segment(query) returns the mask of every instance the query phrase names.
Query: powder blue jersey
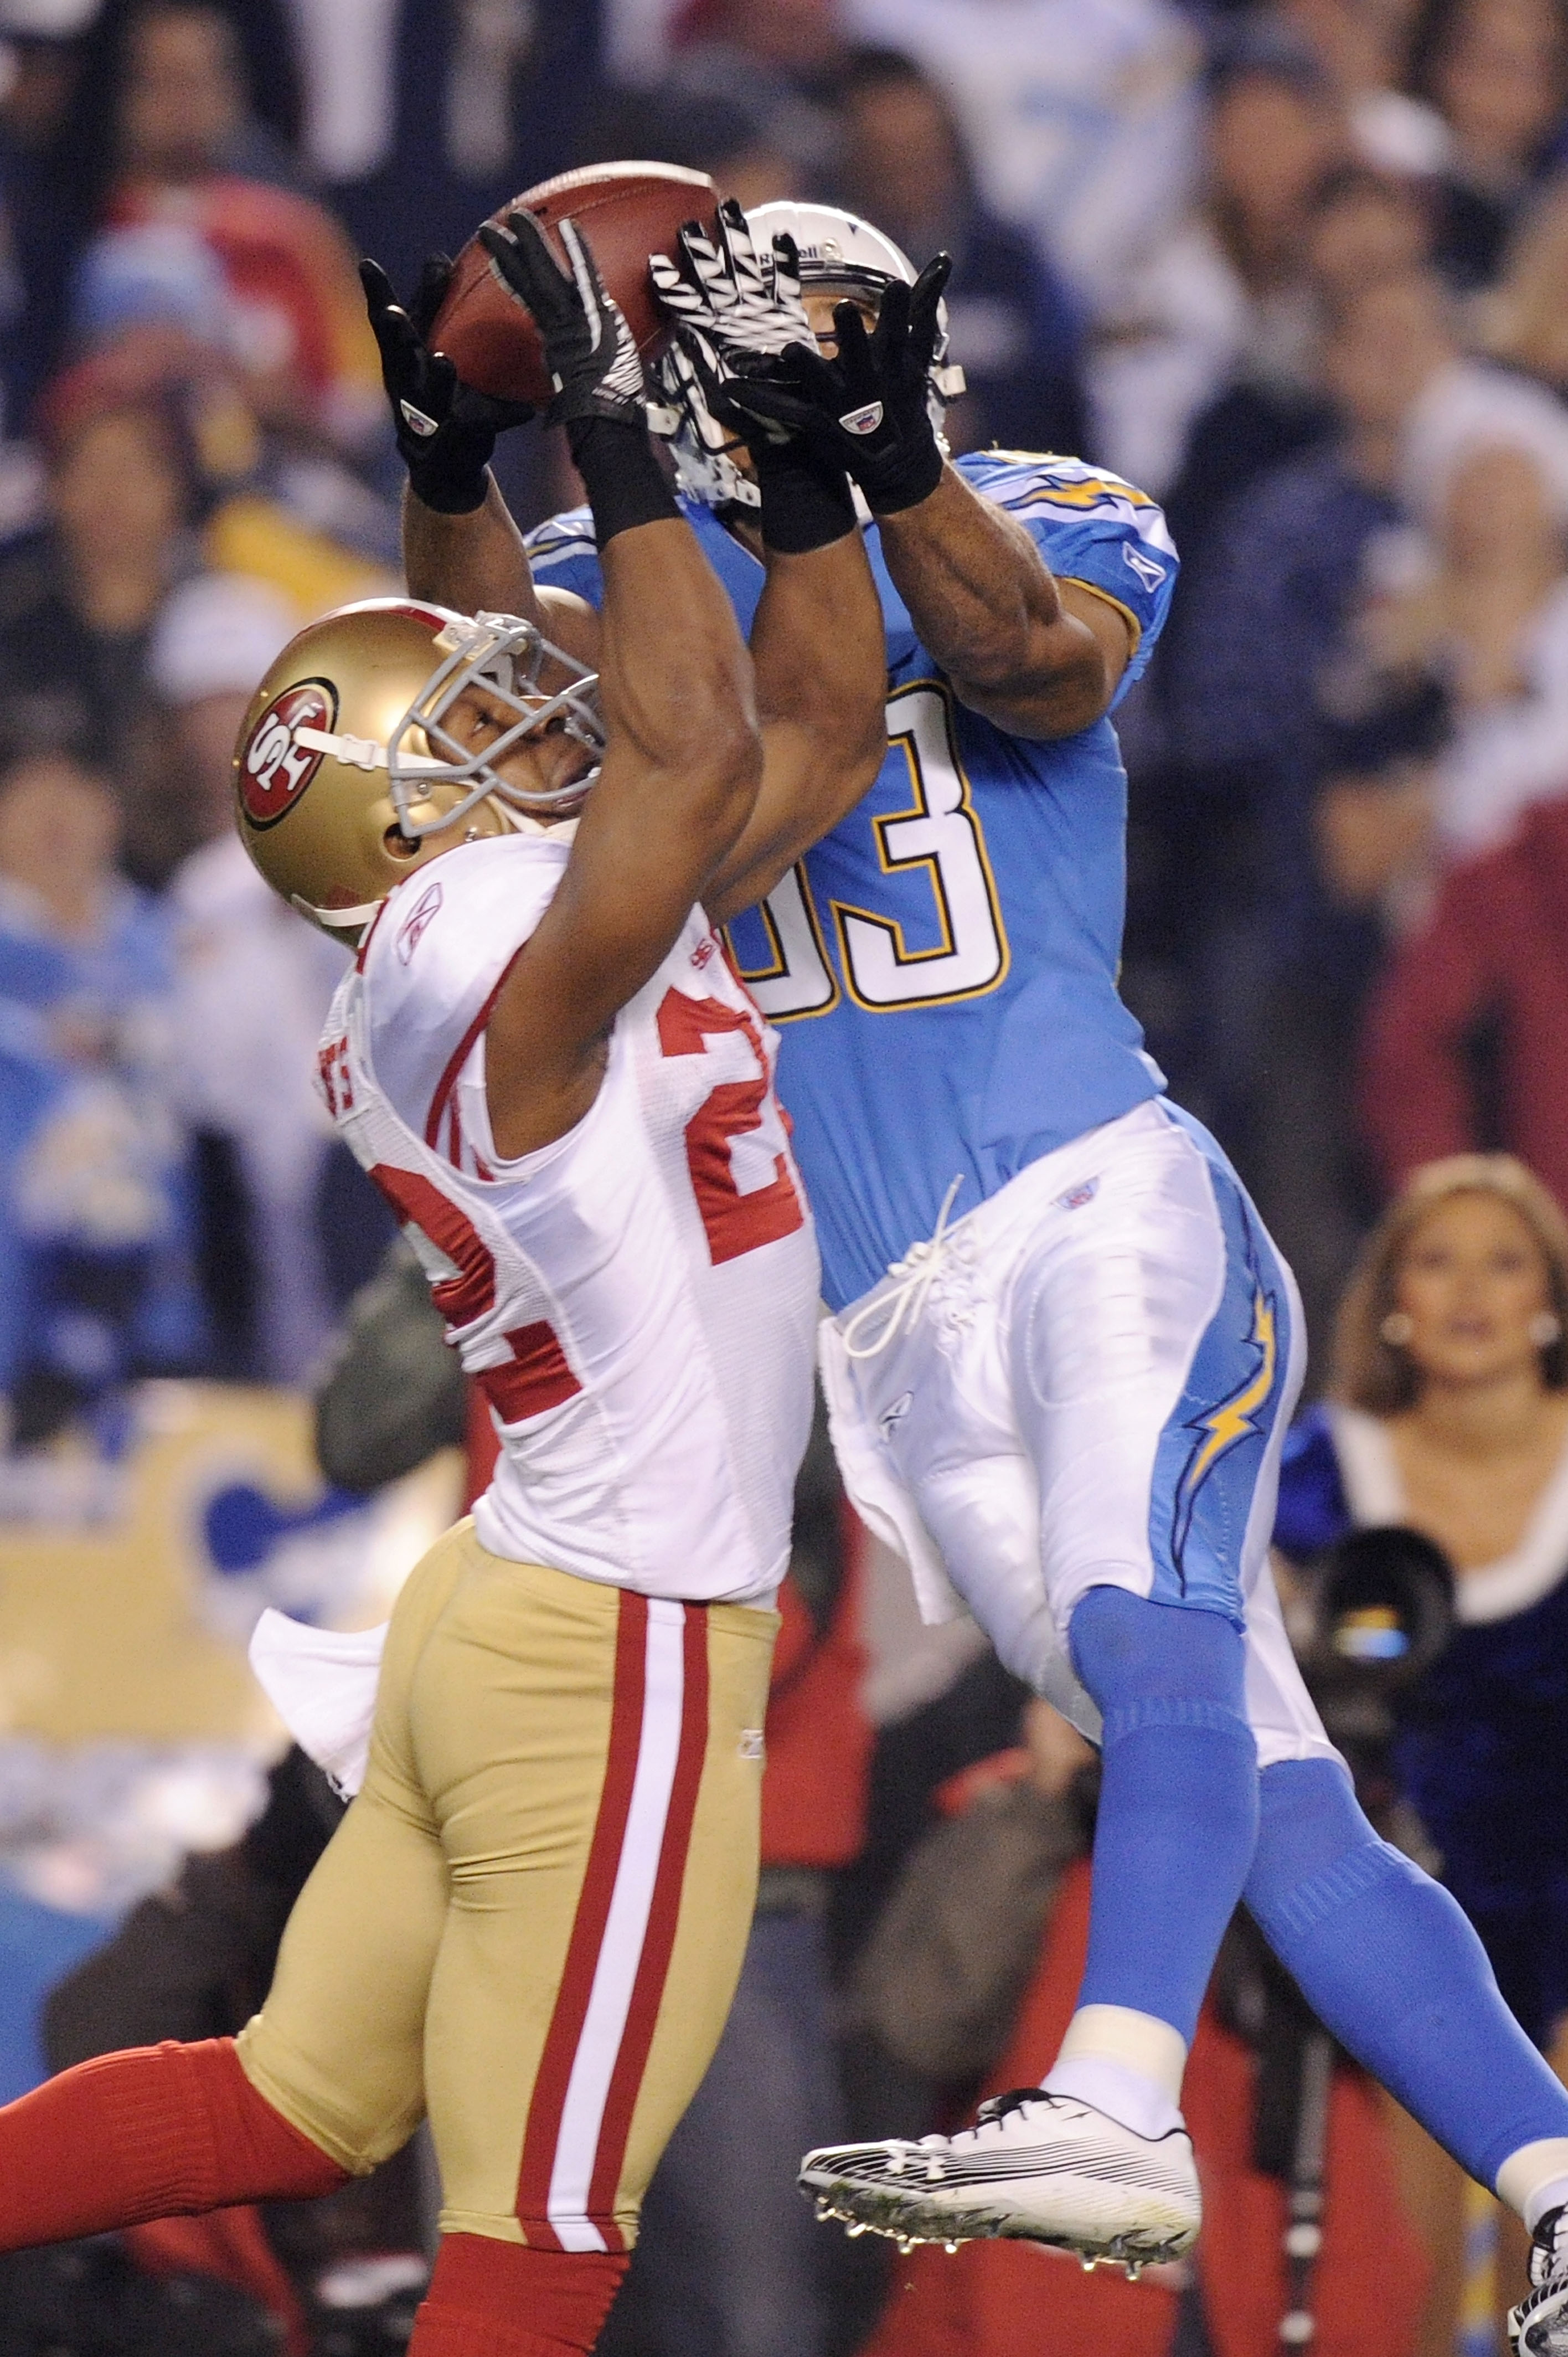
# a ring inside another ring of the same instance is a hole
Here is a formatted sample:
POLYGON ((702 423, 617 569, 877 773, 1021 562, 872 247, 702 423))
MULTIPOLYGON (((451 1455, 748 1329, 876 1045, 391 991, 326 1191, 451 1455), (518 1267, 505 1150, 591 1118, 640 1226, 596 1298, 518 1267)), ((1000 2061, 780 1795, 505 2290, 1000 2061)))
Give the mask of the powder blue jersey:
MULTIPOLYGON (((1116 989, 1125 889, 1126 778, 1109 718, 1065 740, 1012 737, 958 703, 887 576, 873 525, 867 543, 883 604, 889 670, 888 754, 869 793, 768 899, 730 927, 733 954, 761 1007, 783 1033, 778 1080, 817 1218, 826 1298, 835 1309, 866 1291, 912 1243, 931 1233, 950 1183, 961 1178, 952 1213, 961 1217, 1035 1159, 1158 1092, 1163 1081, 1116 989)), ((1120 693, 1142 672, 1168 608, 1177 560, 1157 506, 1127 484, 1074 459, 993 451, 961 457, 959 470, 1028 530, 1053 573, 1095 589, 1126 615, 1135 645, 1120 693)), ((536 580, 600 600, 603 587, 587 511, 552 520, 528 539, 536 580)), ((747 633, 764 582, 762 566, 708 511, 685 502, 687 513, 747 633)))

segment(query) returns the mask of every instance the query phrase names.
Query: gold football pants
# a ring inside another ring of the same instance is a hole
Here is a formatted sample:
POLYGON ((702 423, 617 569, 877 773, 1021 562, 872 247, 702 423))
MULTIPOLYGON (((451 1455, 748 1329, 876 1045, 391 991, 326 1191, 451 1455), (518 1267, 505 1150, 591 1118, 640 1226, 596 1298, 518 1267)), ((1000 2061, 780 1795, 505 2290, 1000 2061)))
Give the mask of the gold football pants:
POLYGON ((267 2001, 237 2041, 245 2073, 283 2115, 349 2171, 361 2175, 401 2147, 428 2108, 444 2187, 443 2229, 573 2252, 628 2249, 643 2189, 712 2057, 737 1979, 755 1900, 762 1738, 775 1616, 746 1608, 658 1600, 488 1554, 464 1521, 425 1556, 399 1598, 387 1640, 366 1781, 294 1908, 267 2001))

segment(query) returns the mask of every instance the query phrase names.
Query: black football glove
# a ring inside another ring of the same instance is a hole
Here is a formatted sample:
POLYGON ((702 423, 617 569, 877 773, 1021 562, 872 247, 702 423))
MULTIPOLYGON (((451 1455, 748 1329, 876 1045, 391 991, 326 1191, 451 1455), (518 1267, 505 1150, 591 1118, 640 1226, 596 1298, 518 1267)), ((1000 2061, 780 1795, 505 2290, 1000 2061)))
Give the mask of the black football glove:
POLYGON ((426 339, 449 285, 453 265, 446 256, 435 253, 425 260, 415 296, 407 309, 400 306, 384 269, 368 257, 359 264, 370 323, 380 350, 383 382, 391 404, 398 448, 406 466, 413 493, 426 506, 444 513, 471 512, 487 496, 486 471, 499 434, 534 414, 532 404, 486 396, 463 383, 446 355, 428 349, 426 339))
POLYGON ((556 395, 545 414, 549 423, 567 425, 597 418, 645 427, 646 386, 640 357, 620 308, 606 292, 588 245, 571 219, 562 220, 557 230, 570 264, 570 276, 558 264, 538 221, 526 210, 510 212, 503 226, 486 223, 478 233, 509 286, 529 310, 539 328, 556 395))
POLYGON ((875 514, 893 514, 929 497, 940 479, 943 459, 929 410, 929 377, 939 337, 939 305, 952 266, 950 256, 941 253, 926 266, 912 287, 895 280, 883 294, 875 327, 868 336, 859 307, 847 300, 835 307, 838 355, 830 361, 818 350, 796 343, 777 358, 740 357, 725 389, 730 405, 804 437, 858 483, 875 514))

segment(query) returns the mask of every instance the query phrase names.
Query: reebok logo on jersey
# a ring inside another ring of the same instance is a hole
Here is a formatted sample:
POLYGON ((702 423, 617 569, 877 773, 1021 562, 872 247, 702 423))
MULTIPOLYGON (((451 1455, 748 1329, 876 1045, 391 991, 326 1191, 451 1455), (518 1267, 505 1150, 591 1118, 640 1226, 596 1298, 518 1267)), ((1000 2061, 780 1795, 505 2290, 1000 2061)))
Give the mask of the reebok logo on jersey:
POLYGON ((1152 594, 1158 590, 1166 578, 1165 567, 1140 548, 1128 542, 1122 542, 1122 554, 1124 562, 1134 573, 1145 589, 1152 594))
POLYGON ((1053 1207, 1068 1212, 1074 1211, 1087 1205, 1097 1194, 1099 1183, 1098 1178, 1093 1178, 1068 1190, 1053 1200, 1053 1207))
POLYGON ((739 1745, 739 1755, 743 1760, 761 1761, 765 1756, 764 1730, 760 1728, 747 1728, 741 1731, 739 1745))
POLYGON ((424 933, 442 905, 443 888, 440 881, 435 881, 425 888, 398 933, 396 945, 399 960, 406 968, 424 933))
POLYGON ((885 412, 883 403, 876 401, 842 414, 838 421, 844 430, 858 436, 865 436, 875 432, 883 421, 885 412))

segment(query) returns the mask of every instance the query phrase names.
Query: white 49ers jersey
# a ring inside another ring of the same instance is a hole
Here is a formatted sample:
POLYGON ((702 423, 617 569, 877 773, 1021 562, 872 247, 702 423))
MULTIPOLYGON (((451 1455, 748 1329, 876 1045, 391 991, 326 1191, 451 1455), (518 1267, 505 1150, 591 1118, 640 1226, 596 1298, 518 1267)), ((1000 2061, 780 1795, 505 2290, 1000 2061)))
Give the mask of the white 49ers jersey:
POLYGON ((773 1085, 775 1042, 698 909, 654 977, 615 1019, 602 1085, 590 1113, 561 1140, 510 1162, 495 1152, 486 1103, 485 1025, 506 973, 552 899, 570 855, 563 841, 522 834, 463 845, 412 876, 389 898, 334 1001, 319 1054, 320 1086, 340 1133, 392 1206, 426 1272, 461 1361, 487 1396, 502 1447, 492 1486, 474 1509, 477 1534, 490 1551, 663 1598, 769 1603, 788 1562, 794 1480, 808 1436, 819 1277, 815 1238, 773 1085))

